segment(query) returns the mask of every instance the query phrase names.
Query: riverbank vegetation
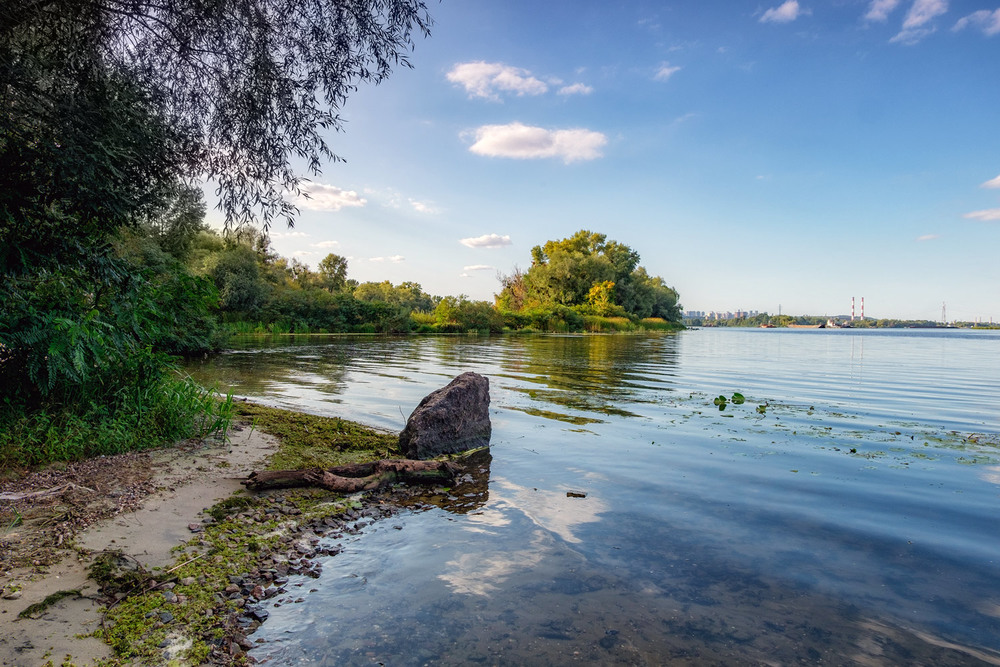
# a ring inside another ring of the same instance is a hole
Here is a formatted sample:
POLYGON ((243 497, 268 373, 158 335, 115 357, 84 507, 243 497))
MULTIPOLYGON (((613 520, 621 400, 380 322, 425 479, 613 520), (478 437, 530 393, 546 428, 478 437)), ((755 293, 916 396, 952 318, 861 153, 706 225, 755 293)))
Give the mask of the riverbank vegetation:
MULTIPOLYGON (((11 0, 0 5, 0 303, 0 467, 24 466, 145 447, 226 427, 230 406, 175 372, 170 355, 205 353, 221 344, 220 309, 249 309, 262 304, 252 279, 259 266, 254 248, 240 241, 239 230, 257 227, 266 231, 275 219, 292 222, 296 211, 285 194, 300 194, 301 177, 292 170, 292 159, 302 159, 316 175, 323 160, 339 160, 326 143, 326 132, 342 128, 341 107, 360 83, 383 81, 395 65, 405 65, 416 35, 428 35, 429 15, 420 0, 355 3, 347 12, 337 3, 280 4, 271 0, 221 8, 214 3, 129 3, 11 0), (213 238, 203 228, 200 180, 214 180, 230 234, 213 238), (197 264, 207 245, 221 255, 211 268, 197 264)), ((393 313, 376 309, 354 315, 356 321, 391 319, 393 313)))
POLYGON ((314 268, 273 253, 267 233, 275 219, 292 224, 296 211, 288 196, 301 194, 301 178, 290 167, 294 155, 317 174, 322 160, 339 160, 324 140, 326 131, 341 129, 340 108, 360 83, 383 81, 394 64, 407 66, 415 35, 428 34, 429 16, 420 0, 357 3, 345 14, 337 3, 240 5, 233 17, 210 3, 89 3, 82 9, 68 0, 41 3, 13 0, 0 6, 0 295, 0 469, 131 450, 224 429, 231 418, 231 404, 180 375, 173 364, 177 355, 203 355, 218 349, 231 333, 495 333, 507 330, 603 332, 677 328, 680 319, 676 292, 638 266, 639 255, 629 247, 588 231, 535 248, 531 269, 506 277, 495 303, 426 293, 419 284, 351 281, 346 259, 331 253, 314 268), (218 232, 206 226, 201 180, 214 182, 227 227, 218 232))

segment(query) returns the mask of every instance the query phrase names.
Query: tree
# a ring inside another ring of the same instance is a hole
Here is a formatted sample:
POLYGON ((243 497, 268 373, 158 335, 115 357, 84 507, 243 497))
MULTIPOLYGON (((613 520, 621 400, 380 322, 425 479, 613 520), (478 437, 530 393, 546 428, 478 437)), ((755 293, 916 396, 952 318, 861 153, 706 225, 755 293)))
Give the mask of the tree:
POLYGON ((333 253, 331 253, 318 263, 318 271, 322 286, 332 292, 341 291, 345 288, 348 263, 346 258, 333 253))
POLYGON ((209 273, 217 288, 221 297, 221 305, 224 310, 246 314, 253 314, 263 305, 267 297, 267 285, 261 276, 258 254, 246 245, 236 244, 221 253, 216 264, 209 273))
POLYGON ((499 276, 502 288, 496 299, 497 306, 507 312, 523 313, 537 309, 550 309, 558 306, 574 308, 578 311, 606 316, 626 314, 634 318, 660 317, 669 321, 680 322, 681 315, 677 292, 667 285, 662 278, 649 276, 644 267, 639 266, 640 256, 634 249, 617 241, 607 239, 606 235, 584 229, 567 238, 553 241, 531 248, 532 265, 526 272, 516 269, 508 276, 499 276))
MULTIPOLYGON (((430 17, 422 0, 171 0, 6 0, 0 7, 0 91, 9 115, 4 118, 3 134, 29 126, 35 135, 51 135, 62 129, 89 132, 89 126, 105 127, 122 137, 147 125, 128 118, 85 113, 103 107, 107 97, 125 92, 150 110, 166 132, 156 147, 170 145, 169 156, 189 179, 204 175, 216 182, 227 220, 237 226, 261 218, 266 229, 276 215, 292 222, 296 207, 284 198, 285 192, 300 193, 301 177, 292 170, 292 160, 305 161, 310 174, 318 174, 322 160, 338 161, 323 133, 344 129, 340 113, 349 95, 361 83, 383 81, 395 65, 410 66, 407 53, 414 47, 414 34, 429 34, 430 17)), ((93 161, 94 171, 80 175, 81 186, 114 172, 101 168, 108 156, 96 150, 85 155, 93 161)), ((36 144, 44 160, 58 160, 51 139, 36 144)), ((133 167, 163 172, 158 161, 146 164, 133 160, 133 167)), ((14 132, 14 145, 31 145, 24 132, 14 132)), ((156 182, 147 176, 138 181, 145 185, 156 182)))
POLYGON ((188 259, 196 236, 207 229, 204 220, 206 212, 206 206, 200 189, 178 183, 172 196, 165 203, 165 209, 149 217, 145 224, 148 234, 154 238, 162 249, 177 259, 183 261, 188 259))
POLYGON ((611 315, 615 304, 613 298, 615 283, 611 281, 594 282, 588 293, 586 299, 587 304, 594 314, 605 316, 611 315))

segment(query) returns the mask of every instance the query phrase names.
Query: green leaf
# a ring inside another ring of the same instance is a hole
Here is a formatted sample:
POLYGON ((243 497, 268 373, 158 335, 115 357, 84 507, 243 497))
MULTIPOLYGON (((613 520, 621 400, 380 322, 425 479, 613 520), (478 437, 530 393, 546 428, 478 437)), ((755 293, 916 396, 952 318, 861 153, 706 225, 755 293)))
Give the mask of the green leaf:
POLYGON ((737 405, 743 404, 745 401, 745 397, 741 393, 735 392, 732 397, 732 402, 737 405))

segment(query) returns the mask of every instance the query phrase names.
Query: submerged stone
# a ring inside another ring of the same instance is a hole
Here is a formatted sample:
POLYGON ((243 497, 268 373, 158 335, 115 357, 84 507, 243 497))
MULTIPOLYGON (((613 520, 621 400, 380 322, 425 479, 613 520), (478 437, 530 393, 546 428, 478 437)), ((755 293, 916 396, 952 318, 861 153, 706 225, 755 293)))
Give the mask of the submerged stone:
POLYGON ((445 454, 461 452, 489 445, 491 434, 491 424, 489 416, 489 380, 478 373, 468 372, 458 376, 446 386, 431 393, 424 398, 410 416, 405 427, 399 438, 399 446, 405 457, 413 459, 428 459, 445 454))

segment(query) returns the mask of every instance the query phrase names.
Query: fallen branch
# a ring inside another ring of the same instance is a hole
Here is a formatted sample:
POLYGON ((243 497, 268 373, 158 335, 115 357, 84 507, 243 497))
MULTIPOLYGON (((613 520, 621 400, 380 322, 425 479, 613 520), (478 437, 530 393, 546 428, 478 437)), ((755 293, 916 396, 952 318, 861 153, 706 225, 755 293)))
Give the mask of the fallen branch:
POLYGON ((445 461, 398 459, 384 459, 375 462, 347 465, 328 468, 252 472, 243 483, 249 490, 258 490, 315 486, 342 493, 350 493, 381 488, 395 483, 416 484, 447 484, 453 482, 458 468, 455 464, 445 461))

